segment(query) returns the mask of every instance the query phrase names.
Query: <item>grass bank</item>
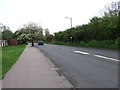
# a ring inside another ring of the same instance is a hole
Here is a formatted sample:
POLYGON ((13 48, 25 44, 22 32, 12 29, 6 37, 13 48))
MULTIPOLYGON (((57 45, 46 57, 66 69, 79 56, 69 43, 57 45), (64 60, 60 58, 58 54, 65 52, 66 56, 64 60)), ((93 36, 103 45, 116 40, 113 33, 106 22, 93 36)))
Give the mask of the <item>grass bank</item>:
POLYGON ((12 66, 17 60, 23 51, 25 47, 25 45, 17 45, 15 46, 10 46, 2 47, 2 78, 3 78, 5 74, 12 66))
POLYGON ((76 42, 71 43, 69 42, 63 42, 57 41, 51 42, 47 42, 45 43, 53 44, 62 45, 73 46, 86 47, 91 47, 100 48, 113 49, 120 49, 120 46, 118 45, 118 41, 113 40, 109 40, 99 41, 91 40, 93 41, 84 42, 86 41, 76 42))
POLYGON ((2 47, 0 47, 0 79, 2 79, 2 47))

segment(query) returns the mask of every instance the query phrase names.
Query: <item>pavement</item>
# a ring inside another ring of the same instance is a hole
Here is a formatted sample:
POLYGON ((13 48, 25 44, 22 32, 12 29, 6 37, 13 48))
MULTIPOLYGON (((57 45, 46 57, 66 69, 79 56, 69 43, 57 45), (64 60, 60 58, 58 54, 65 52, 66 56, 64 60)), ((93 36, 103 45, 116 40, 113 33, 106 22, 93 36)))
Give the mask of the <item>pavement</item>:
POLYGON ((56 67, 55 66, 39 49, 35 47, 30 47, 32 46, 27 45, 25 49, 17 61, 10 70, 6 73, 5 77, 2 81, 2 88, 71 88, 73 87, 71 83, 62 75, 60 75, 55 71, 58 70, 56 71, 60 70, 56 67))

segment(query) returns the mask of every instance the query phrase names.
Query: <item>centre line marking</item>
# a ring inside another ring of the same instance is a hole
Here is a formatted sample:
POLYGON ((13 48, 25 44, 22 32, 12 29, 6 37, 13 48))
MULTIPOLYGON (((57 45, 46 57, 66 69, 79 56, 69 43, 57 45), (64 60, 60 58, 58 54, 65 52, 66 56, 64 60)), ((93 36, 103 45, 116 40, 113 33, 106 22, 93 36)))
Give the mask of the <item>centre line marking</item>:
POLYGON ((72 51, 76 53, 86 54, 90 54, 90 53, 79 51, 72 51))
POLYGON ((118 62, 120 60, 116 59, 107 57, 99 55, 95 55, 93 56, 98 57, 111 60, 113 61, 117 61, 118 62))
POLYGON ((112 58, 104 56, 93 54, 91 54, 86 52, 80 51, 74 51, 72 52, 83 54, 87 55, 91 55, 97 57, 110 60, 118 62, 120 61, 117 59, 112 58))

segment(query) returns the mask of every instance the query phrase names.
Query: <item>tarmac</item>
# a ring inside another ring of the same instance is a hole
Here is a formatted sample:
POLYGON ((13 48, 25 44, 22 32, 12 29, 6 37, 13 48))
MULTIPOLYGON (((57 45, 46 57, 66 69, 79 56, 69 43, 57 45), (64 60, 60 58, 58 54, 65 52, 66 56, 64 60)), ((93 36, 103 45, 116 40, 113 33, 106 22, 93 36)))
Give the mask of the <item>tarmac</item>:
POLYGON ((3 80, 2 81, 2 88, 70 88, 74 87, 72 85, 63 75, 59 76, 59 75, 56 71, 56 70, 60 70, 50 61, 50 59, 45 56, 37 47, 32 47, 29 45, 27 45, 23 52, 17 61, 12 67, 6 74, 3 80))

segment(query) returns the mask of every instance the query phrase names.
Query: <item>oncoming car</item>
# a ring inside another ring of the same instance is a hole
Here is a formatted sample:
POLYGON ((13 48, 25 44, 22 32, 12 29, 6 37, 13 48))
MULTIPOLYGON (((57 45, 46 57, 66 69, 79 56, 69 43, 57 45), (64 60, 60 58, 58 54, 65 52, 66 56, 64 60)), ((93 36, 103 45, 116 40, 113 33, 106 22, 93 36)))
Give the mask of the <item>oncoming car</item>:
POLYGON ((38 45, 44 45, 44 41, 40 40, 38 41, 38 45))

